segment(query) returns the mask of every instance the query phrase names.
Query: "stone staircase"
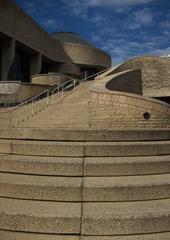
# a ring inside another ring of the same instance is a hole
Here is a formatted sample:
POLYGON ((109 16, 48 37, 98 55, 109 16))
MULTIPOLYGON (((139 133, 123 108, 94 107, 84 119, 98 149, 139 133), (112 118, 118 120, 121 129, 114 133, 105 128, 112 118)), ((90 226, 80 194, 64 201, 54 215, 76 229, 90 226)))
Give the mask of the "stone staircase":
MULTIPOLYGON (((86 82, 82 83, 73 90, 64 92, 64 97, 58 96, 57 94, 53 96, 53 104, 48 105, 48 107, 46 107, 40 112, 34 115, 29 119, 24 121, 19 124, 20 127, 44 127, 57 128, 55 127, 62 128, 85 128, 83 127, 87 128, 89 126, 88 121, 88 117, 89 113, 88 108, 89 92, 89 88, 91 84, 91 82, 86 82)), ((51 103, 51 99, 49 99, 50 104, 51 103)), ((42 101, 46 101, 46 98, 45 100, 42 101)))
POLYGON ((0 209, 1 214, 0 223, 0 240, 7 240, 131 240, 170 240, 170 130, 166 129, 149 130, 65 130, 30 128, 15 129, 0 129, 0 209))

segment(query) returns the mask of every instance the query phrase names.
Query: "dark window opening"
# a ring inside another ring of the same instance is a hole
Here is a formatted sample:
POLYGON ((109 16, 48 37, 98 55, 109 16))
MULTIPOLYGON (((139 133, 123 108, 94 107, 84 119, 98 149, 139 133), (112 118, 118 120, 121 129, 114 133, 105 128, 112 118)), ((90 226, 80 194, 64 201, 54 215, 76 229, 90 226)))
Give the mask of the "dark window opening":
POLYGON ((46 74, 50 72, 50 64, 44 61, 42 61, 41 75, 42 74, 46 74))
MULTIPOLYGON (((88 78, 88 77, 93 75, 97 73, 99 71, 97 69, 93 68, 81 68, 81 79, 83 79, 88 78)), ((94 77, 90 78, 88 79, 90 80, 94 78, 94 77)))
POLYGON ((1 80, 1 65, 2 59, 1 61, 2 56, 1 58, 2 54, 1 56, 2 52, 1 47, 1 40, 0 43, 0 82, 1 80))
POLYGON ((30 82, 30 58, 29 54, 21 50, 16 48, 15 58, 13 63, 9 72, 8 79, 11 80, 19 80, 25 82, 30 82))

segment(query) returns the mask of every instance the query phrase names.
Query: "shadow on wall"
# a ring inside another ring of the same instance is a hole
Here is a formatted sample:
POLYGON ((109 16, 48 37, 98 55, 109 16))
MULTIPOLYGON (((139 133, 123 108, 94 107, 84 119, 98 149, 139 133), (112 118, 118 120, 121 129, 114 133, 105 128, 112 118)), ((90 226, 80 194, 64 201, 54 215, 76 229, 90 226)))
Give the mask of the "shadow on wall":
POLYGON ((119 73, 115 74, 113 78, 113 79, 106 83, 106 88, 109 90, 114 91, 118 91, 123 92, 132 93, 140 95, 142 95, 142 79, 141 70, 139 69, 135 69, 137 70, 132 70, 126 71, 119 73))

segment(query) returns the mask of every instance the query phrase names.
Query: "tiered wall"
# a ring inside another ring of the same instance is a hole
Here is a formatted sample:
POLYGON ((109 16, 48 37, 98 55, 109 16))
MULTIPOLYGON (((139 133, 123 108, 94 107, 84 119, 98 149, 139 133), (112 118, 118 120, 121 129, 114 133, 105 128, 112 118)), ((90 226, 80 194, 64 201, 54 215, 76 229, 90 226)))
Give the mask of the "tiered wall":
MULTIPOLYGON (((132 90, 135 90, 135 83, 134 88, 130 89, 130 85, 126 85, 126 80, 129 81, 129 79, 137 79, 138 76, 136 70, 126 71, 112 76, 111 84, 110 84, 113 90, 117 90, 117 81, 113 81, 119 76, 120 82, 124 81, 125 85, 122 84, 122 90, 120 85, 119 91, 112 91, 107 89, 106 87, 108 84, 108 76, 104 79, 97 82, 97 80, 93 86, 90 90, 89 113, 89 122, 91 127, 114 128, 157 128, 170 127, 170 111, 169 104, 164 103, 160 101, 134 94, 128 93, 132 90), (128 92, 123 92, 125 90, 128 92)), ((139 90, 136 87, 136 92, 139 90)))
POLYGON ((157 97, 170 96, 170 58, 162 57, 163 58, 159 57, 143 56, 145 57, 138 57, 130 60, 117 67, 112 73, 116 73, 131 69, 141 69, 142 71, 142 81, 143 95, 151 97, 157 97))

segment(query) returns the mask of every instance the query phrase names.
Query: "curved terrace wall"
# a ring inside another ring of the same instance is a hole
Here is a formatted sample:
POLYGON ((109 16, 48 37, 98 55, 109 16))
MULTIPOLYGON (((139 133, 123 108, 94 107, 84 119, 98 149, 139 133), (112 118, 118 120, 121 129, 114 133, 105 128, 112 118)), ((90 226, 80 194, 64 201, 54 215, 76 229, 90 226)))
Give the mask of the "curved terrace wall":
POLYGON ((23 101, 33 97, 47 89, 51 87, 49 85, 41 84, 36 84, 24 83, 17 81, 16 82, 12 81, 13 82, 0 82, 1 89, 0 94, 0 103, 12 103, 20 101, 23 101))
MULTIPOLYGON (((106 87, 108 83, 107 76, 106 79, 96 81, 92 86, 90 90, 89 113, 89 120, 91 127, 110 128, 165 128, 170 127, 170 105, 157 100, 135 94, 130 93, 126 92, 114 91, 108 90, 106 87)), ((127 72, 123 72, 122 75, 123 78, 128 77, 127 72)), ((117 73, 111 78, 114 83, 114 76, 117 77, 117 73)), ((119 73, 119 77, 121 77, 121 73, 119 73)), ((131 74, 134 72, 132 70, 131 74)))
POLYGON ((141 69, 142 73, 142 81, 143 95, 151 97, 161 97, 170 96, 170 60, 169 58, 157 57, 148 56, 144 56, 142 57, 138 57, 130 60, 117 67, 112 73, 116 73, 124 71, 130 69, 141 69))

